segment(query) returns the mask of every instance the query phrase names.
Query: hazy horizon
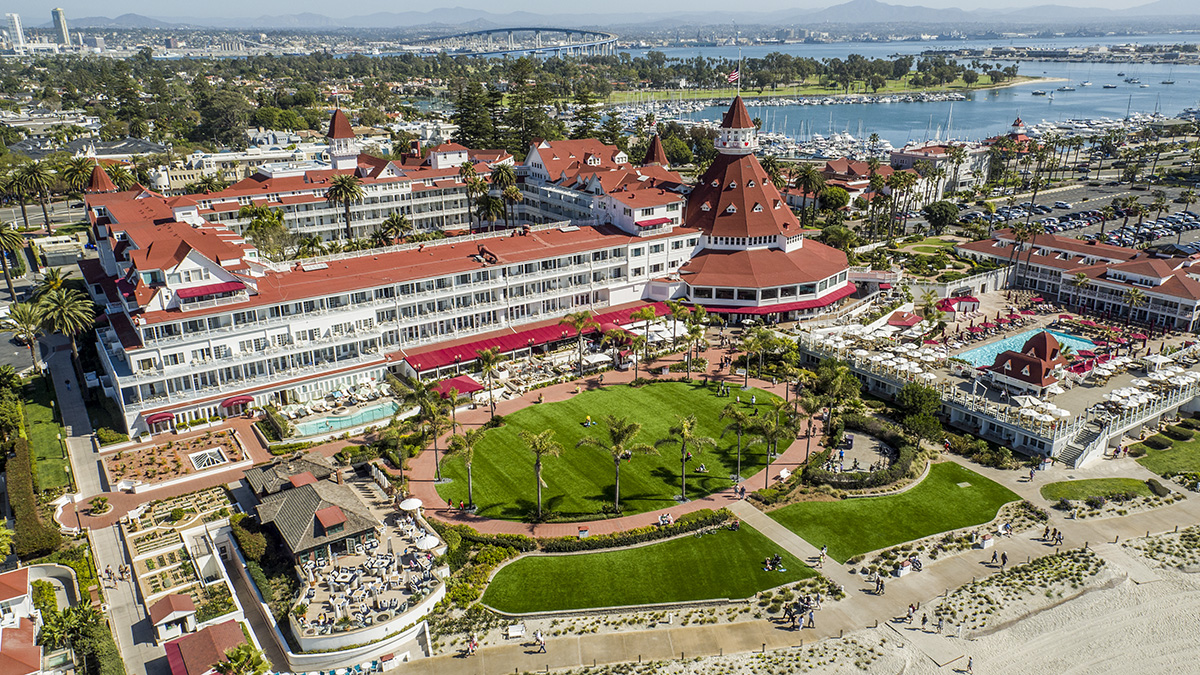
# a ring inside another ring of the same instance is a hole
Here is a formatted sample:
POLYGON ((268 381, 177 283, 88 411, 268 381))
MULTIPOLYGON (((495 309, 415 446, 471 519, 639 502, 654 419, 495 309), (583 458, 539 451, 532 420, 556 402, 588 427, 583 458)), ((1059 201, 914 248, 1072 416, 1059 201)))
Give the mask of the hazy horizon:
MULTIPOLYGON (((384 12, 423 12, 436 9, 462 7, 500 14, 521 11, 550 15, 568 13, 575 9, 591 14, 606 14, 618 17, 622 14, 731 11, 728 0, 668 0, 649 7, 639 0, 611 0, 599 6, 572 9, 558 0, 453 0, 425 3, 418 7, 406 6, 384 0, 363 0, 348 7, 314 0, 262 0, 253 4, 254 12, 246 12, 247 4, 233 0, 212 0, 203 5, 173 2, 152 2, 148 0, 114 0, 99 6, 93 0, 66 0, 52 5, 64 9, 69 22, 72 17, 115 16, 130 13, 165 19, 191 17, 255 18, 260 16, 311 13, 333 17, 337 15, 352 16, 384 12)), ((1026 2, 1006 0, 881 0, 890 4, 963 9, 1007 9, 1051 4, 1094 8, 1123 9, 1131 7, 1129 2, 1121 0, 1033 0, 1026 2)), ((759 0, 749 12, 753 14, 789 9, 823 8, 842 3, 847 0, 759 0)), ((29 0, 8 5, 4 12, 18 12, 26 25, 33 26, 49 22, 51 6, 29 0)), ((1150 0, 1137 0, 1135 5, 1146 4, 1150 0)))

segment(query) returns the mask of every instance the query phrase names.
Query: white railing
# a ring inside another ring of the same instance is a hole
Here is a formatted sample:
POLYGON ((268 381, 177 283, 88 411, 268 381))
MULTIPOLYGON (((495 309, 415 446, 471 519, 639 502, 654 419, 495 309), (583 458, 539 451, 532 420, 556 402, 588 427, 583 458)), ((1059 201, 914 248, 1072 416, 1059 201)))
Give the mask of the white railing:
POLYGON ((179 309, 184 312, 193 311, 199 309, 203 309, 246 302, 249 298, 249 294, 243 291, 232 296, 186 303, 182 301, 179 302, 179 309))

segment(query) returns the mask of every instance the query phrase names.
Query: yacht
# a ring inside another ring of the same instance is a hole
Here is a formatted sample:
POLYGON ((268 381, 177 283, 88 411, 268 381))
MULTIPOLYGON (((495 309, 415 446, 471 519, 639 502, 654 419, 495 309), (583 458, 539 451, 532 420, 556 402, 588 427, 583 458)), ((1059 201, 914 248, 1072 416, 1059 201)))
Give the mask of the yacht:
POLYGON ((1117 75, 1117 77, 1124 77, 1126 73, 1122 72, 1118 72, 1117 75))
POLYGON ((1175 84, 1175 81, 1171 79, 1169 79, 1161 81, 1161 84, 1166 85, 1171 85, 1175 84))
POLYGON ((1151 86, 1148 84, 1141 84, 1140 83, 1139 88, 1148 88, 1151 86))
POLYGON ((1075 91, 1075 88, 1068 85, 1065 85, 1058 88, 1057 87, 1057 91, 1064 92, 1068 92, 1075 91))
POLYGON ((1044 96, 1046 95, 1046 91, 1040 90, 1035 90, 1030 93, 1034 96, 1044 96))
POLYGON ((1081 88, 1082 87, 1087 87, 1092 86, 1091 80, 1087 80, 1080 83, 1081 88))
POLYGON ((1117 88, 1117 84, 1104 84, 1103 87, 1105 89, 1113 89, 1117 88))

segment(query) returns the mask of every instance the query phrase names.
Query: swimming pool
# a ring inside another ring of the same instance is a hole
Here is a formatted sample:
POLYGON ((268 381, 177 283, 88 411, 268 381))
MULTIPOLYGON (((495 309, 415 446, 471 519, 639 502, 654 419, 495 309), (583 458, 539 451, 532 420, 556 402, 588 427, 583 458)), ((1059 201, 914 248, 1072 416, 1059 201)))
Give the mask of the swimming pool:
POLYGON ((296 435, 301 436, 308 436, 339 431, 368 424, 391 416, 400 408, 399 404, 393 401, 387 401, 361 409, 353 415, 335 416, 329 416, 295 423, 296 435))
POLYGON ((1037 329, 1010 336, 998 341, 986 344, 959 354, 955 357, 968 361, 974 366, 992 365, 995 361, 995 357, 1005 351, 1019 351, 1029 338, 1041 332, 1049 332, 1058 340, 1061 345, 1070 346, 1075 352, 1094 349, 1095 345, 1091 340, 1070 334, 1055 331, 1037 329))

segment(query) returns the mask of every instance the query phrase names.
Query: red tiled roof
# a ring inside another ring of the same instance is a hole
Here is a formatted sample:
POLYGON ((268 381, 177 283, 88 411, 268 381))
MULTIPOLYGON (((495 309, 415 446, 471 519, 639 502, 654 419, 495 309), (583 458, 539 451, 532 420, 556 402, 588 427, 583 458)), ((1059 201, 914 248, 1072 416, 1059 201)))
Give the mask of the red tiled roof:
POLYGON ((783 235, 792 236, 801 231, 799 222, 754 155, 739 155, 719 154, 694 188, 688 199, 684 222, 691 227, 698 227, 711 237, 750 237, 783 235), (755 207, 762 207, 756 213, 755 207))
POLYGON ((149 615, 153 625, 159 625, 174 613, 194 613, 196 608, 191 596, 186 594, 172 594, 166 596, 158 601, 149 608, 149 615))
POLYGON ((0 673, 7 675, 28 675, 41 672, 42 649, 35 642, 35 628, 33 622, 26 618, 21 617, 17 622, 17 626, 3 629, 0 633, 0 673))
POLYGON ((1045 363, 1036 358, 1012 351, 1006 351, 997 356, 994 364, 987 368, 993 372, 1024 382, 1042 387, 1048 386, 1058 381, 1051 374, 1053 366, 1045 363))
POLYGON ((801 248, 788 252, 777 249, 756 249, 736 251, 705 250, 679 268, 679 272, 685 282, 691 286, 754 288, 768 288, 800 283, 813 283, 832 276, 849 267, 845 252, 811 240, 805 240, 801 248))
POLYGON ((7 601, 27 594, 29 591, 28 568, 20 568, 0 575, 0 602, 7 601))
POLYGON ((352 128, 347 119, 340 109, 335 109, 331 118, 328 130, 327 136, 332 139, 352 139, 356 137, 352 128))
POLYGON ((728 129, 747 129, 754 128, 754 123, 748 112, 742 99, 739 94, 732 102, 730 107, 724 115, 720 127, 728 129))
POLYGON ((312 484, 317 482, 317 480, 310 470, 294 475, 289 480, 293 487, 300 487, 304 485, 312 484))
POLYGON ((231 281, 201 286, 178 289, 175 293, 179 298, 193 298, 224 293, 236 292, 245 288, 245 284, 239 281, 231 281))
POLYGON ((165 646, 172 675, 202 675, 225 659, 225 652, 247 641, 238 621, 229 620, 167 642, 165 646))
POLYGON ((455 143, 443 143, 432 150, 431 152, 440 153, 446 153, 469 152, 469 149, 462 145, 455 143))
POLYGON ((897 311, 890 316, 887 322, 888 325, 893 326, 913 327, 923 320, 921 316, 911 312, 897 311))
POLYGON ((88 193, 107 193, 116 192, 117 188, 100 164, 98 162, 93 168, 89 182, 85 191, 88 193))

